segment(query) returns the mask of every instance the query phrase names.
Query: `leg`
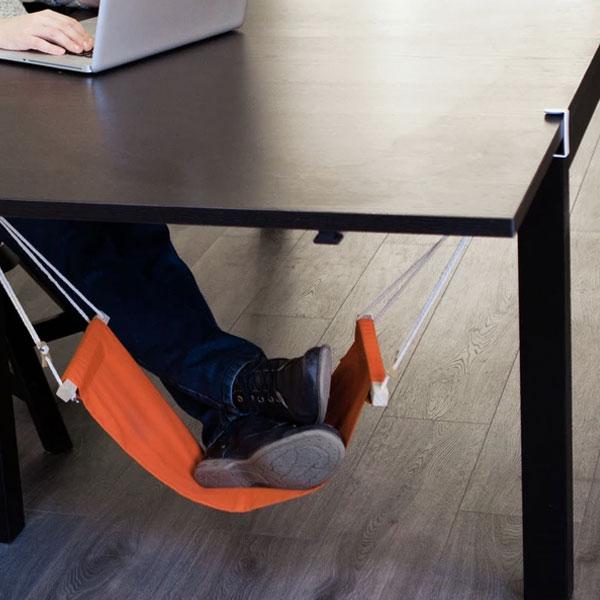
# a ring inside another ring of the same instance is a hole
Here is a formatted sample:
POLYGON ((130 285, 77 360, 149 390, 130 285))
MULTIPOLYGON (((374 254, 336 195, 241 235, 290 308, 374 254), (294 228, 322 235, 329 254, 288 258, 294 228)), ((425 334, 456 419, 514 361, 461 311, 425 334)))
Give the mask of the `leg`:
POLYGON ((40 366, 38 355, 28 334, 12 305, 5 301, 6 329, 13 373, 21 383, 21 399, 26 402, 33 421, 43 446, 46 451, 53 453, 59 453, 68 451, 72 449, 72 444, 58 408, 55 397, 40 366))
MULTIPOLYGON (((231 402, 231 388, 235 375, 244 365, 262 354, 261 350, 249 342, 223 332, 218 326, 189 269, 177 255, 170 241, 167 226, 92 223, 14 219, 15 226, 95 303, 111 317, 111 327, 140 364, 193 397, 200 404, 220 409, 231 402)), ((197 411, 192 415, 202 419, 203 411, 197 411)), ((12 240, 5 238, 10 246, 12 240)))
POLYGON ((568 166, 565 160, 554 159, 519 232, 519 291, 520 313, 521 409, 524 562, 524 587, 526 600, 567 600, 571 597, 573 586, 571 368, 569 214, 568 166))
POLYGON ((250 342, 223 332, 218 326, 191 273, 171 245, 167 227, 160 226, 15 220, 15 224, 82 292, 111 317, 111 327, 138 362, 161 378, 182 408, 202 421, 206 453, 196 472, 197 480, 206 485, 269 485, 306 488, 317 485, 330 476, 341 460, 344 450, 339 434, 321 422, 326 413, 331 375, 331 362, 329 349, 313 349, 300 359, 267 361, 262 351, 250 342))
POLYGON ((10 382, 8 364, 8 354, 4 329, 3 314, 3 306, 0 302, 0 542, 11 542, 24 527, 24 516, 19 467, 12 396, 10 382))

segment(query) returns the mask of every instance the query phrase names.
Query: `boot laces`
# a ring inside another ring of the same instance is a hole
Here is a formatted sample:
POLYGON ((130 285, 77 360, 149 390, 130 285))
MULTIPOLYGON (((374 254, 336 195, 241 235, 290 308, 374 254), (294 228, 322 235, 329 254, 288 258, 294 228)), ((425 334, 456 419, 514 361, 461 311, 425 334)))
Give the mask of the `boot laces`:
POLYGON ((267 403, 274 404, 281 404, 287 407, 284 399, 277 387, 277 373, 285 361, 266 360, 263 364, 256 365, 249 373, 238 378, 235 393, 235 398, 238 403, 242 403, 247 402, 261 404, 267 403))

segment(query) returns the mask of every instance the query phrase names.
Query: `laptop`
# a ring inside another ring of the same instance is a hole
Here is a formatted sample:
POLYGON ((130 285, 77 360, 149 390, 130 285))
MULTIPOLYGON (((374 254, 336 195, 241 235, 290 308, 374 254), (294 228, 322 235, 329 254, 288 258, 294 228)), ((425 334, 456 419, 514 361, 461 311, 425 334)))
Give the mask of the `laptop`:
POLYGON ((244 22, 247 0, 101 0, 97 17, 81 21, 82 26, 96 39, 93 52, 82 55, 66 54, 59 57, 31 51, 0 51, 0 60, 23 62, 53 68, 88 73, 95 73, 190 43, 230 31, 241 26, 244 22))

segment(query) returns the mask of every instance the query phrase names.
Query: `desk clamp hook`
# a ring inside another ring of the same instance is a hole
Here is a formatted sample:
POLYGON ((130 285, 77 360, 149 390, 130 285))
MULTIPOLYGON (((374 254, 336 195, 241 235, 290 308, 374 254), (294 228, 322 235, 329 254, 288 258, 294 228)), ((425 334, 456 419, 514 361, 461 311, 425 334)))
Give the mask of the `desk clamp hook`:
POLYGON ((555 158, 565 159, 569 157, 570 153, 570 109, 546 109, 544 114, 548 117, 561 117, 562 152, 556 153, 552 156, 555 158))

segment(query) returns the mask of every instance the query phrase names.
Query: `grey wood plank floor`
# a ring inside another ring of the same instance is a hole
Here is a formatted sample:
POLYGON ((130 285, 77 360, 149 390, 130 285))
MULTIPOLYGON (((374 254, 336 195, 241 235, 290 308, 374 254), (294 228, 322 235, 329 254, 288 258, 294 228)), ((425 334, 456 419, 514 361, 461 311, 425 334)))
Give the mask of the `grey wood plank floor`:
MULTIPOLYGON (((79 599, 307 599, 506 600, 520 597, 522 591, 518 411, 518 345, 515 240, 474 240, 410 355, 392 379, 394 394, 388 410, 367 407, 342 469, 325 490, 299 501, 245 515, 222 514, 187 502, 163 487, 120 452, 80 406, 60 406, 76 446, 70 455, 55 457, 43 453, 25 408, 17 401, 16 408, 28 526, 13 545, 0 546, 0 600, 79 599)), ((258 343, 272 356, 297 355, 313 344, 329 343, 338 359, 351 341, 354 316, 388 283, 434 241, 426 236, 348 235, 340 247, 313 246, 313 232, 251 230, 173 226, 174 242, 191 268, 223 327, 258 343)), ((594 258, 600 254, 600 112, 593 120, 572 170, 575 493, 577 600, 600 598, 600 376, 596 367, 600 353, 600 271, 594 258)), ((403 334, 412 322, 456 240, 452 240, 411 284, 385 320, 379 338, 388 364, 403 334)), ((52 304, 18 271, 11 278, 30 311, 36 315, 52 313, 52 304)), ((77 336, 57 343, 54 354, 62 367, 77 343, 77 336)))

